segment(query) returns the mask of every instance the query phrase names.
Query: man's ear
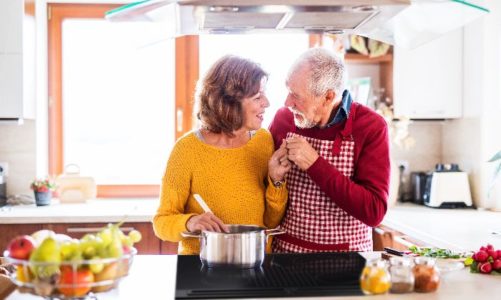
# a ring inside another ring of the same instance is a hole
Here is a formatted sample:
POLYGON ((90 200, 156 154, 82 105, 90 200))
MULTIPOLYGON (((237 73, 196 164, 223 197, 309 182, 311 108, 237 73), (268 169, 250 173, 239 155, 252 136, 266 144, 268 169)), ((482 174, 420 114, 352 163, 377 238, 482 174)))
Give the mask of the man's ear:
POLYGON ((326 106, 330 106, 336 98, 335 99, 336 94, 332 89, 328 89, 325 95, 324 100, 324 105, 326 106))

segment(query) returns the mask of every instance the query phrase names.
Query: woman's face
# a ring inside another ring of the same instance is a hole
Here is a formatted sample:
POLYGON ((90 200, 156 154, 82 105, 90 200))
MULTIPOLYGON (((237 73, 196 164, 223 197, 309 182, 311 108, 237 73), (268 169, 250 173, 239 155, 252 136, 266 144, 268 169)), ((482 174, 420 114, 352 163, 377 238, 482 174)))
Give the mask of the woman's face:
POLYGON ((260 88, 259 92, 255 95, 249 97, 242 100, 243 118, 243 128, 246 130, 256 130, 262 127, 263 117, 266 108, 269 107, 269 102, 265 93, 266 77, 261 80, 260 88))

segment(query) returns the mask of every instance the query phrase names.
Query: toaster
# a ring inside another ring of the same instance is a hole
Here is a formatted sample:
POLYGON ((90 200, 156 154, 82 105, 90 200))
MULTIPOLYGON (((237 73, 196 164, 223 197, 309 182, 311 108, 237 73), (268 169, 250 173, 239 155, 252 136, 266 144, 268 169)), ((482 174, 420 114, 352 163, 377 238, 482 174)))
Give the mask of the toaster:
POLYGON ((471 192, 468 180, 468 174, 465 172, 460 170, 458 164, 437 164, 435 170, 427 176, 423 197, 423 201, 426 206, 437 208, 447 208, 470 207, 472 206, 471 192))

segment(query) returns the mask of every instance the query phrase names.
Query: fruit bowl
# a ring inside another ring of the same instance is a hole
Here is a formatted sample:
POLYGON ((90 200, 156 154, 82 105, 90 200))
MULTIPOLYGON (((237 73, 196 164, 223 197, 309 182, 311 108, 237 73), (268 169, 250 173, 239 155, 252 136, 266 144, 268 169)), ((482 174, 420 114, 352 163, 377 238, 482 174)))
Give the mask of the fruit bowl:
POLYGON ((70 261, 62 261, 58 263, 41 262, 12 258, 8 250, 4 252, 4 256, 8 263, 15 266, 15 272, 11 273, 11 279, 17 285, 20 292, 25 293, 29 293, 49 299, 97 299, 95 294, 109 291, 116 287, 121 279, 127 276, 134 257, 137 252, 135 248, 131 247, 129 252, 123 254, 117 258, 110 258, 70 261))

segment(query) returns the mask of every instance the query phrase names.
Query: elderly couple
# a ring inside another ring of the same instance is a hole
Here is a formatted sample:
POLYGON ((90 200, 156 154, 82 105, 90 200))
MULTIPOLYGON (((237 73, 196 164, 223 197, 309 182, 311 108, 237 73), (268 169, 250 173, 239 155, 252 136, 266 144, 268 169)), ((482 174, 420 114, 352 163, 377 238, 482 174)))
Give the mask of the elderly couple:
POLYGON ((302 54, 293 64, 286 79, 288 94, 284 107, 277 112, 268 131, 261 127, 265 110, 270 104, 265 92, 267 74, 256 63, 234 56, 226 56, 217 61, 206 74, 197 90, 197 116, 202 125, 200 129, 190 132, 178 140, 170 156, 162 182, 160 205, 153 221, 156 235, 163 240, 180 241, 179 254, 199 254, 199 240, 181 238, 180 232, 187 231, 208 230, 222 232, 226 231, 225 224, 250 224, 273 228, 280 226, 286 233, 275 237, 272 244, 272 252, 372 251, 372 227, 380 224, 386 212, 390 172, 388 130, 384 119, 368 108, 353 101, 345 86, 345 69, 343 61, 325 49, 313 48, 302 54), (194 194, 201 194, 213 213, 205 213, 194 198, 194 194))

